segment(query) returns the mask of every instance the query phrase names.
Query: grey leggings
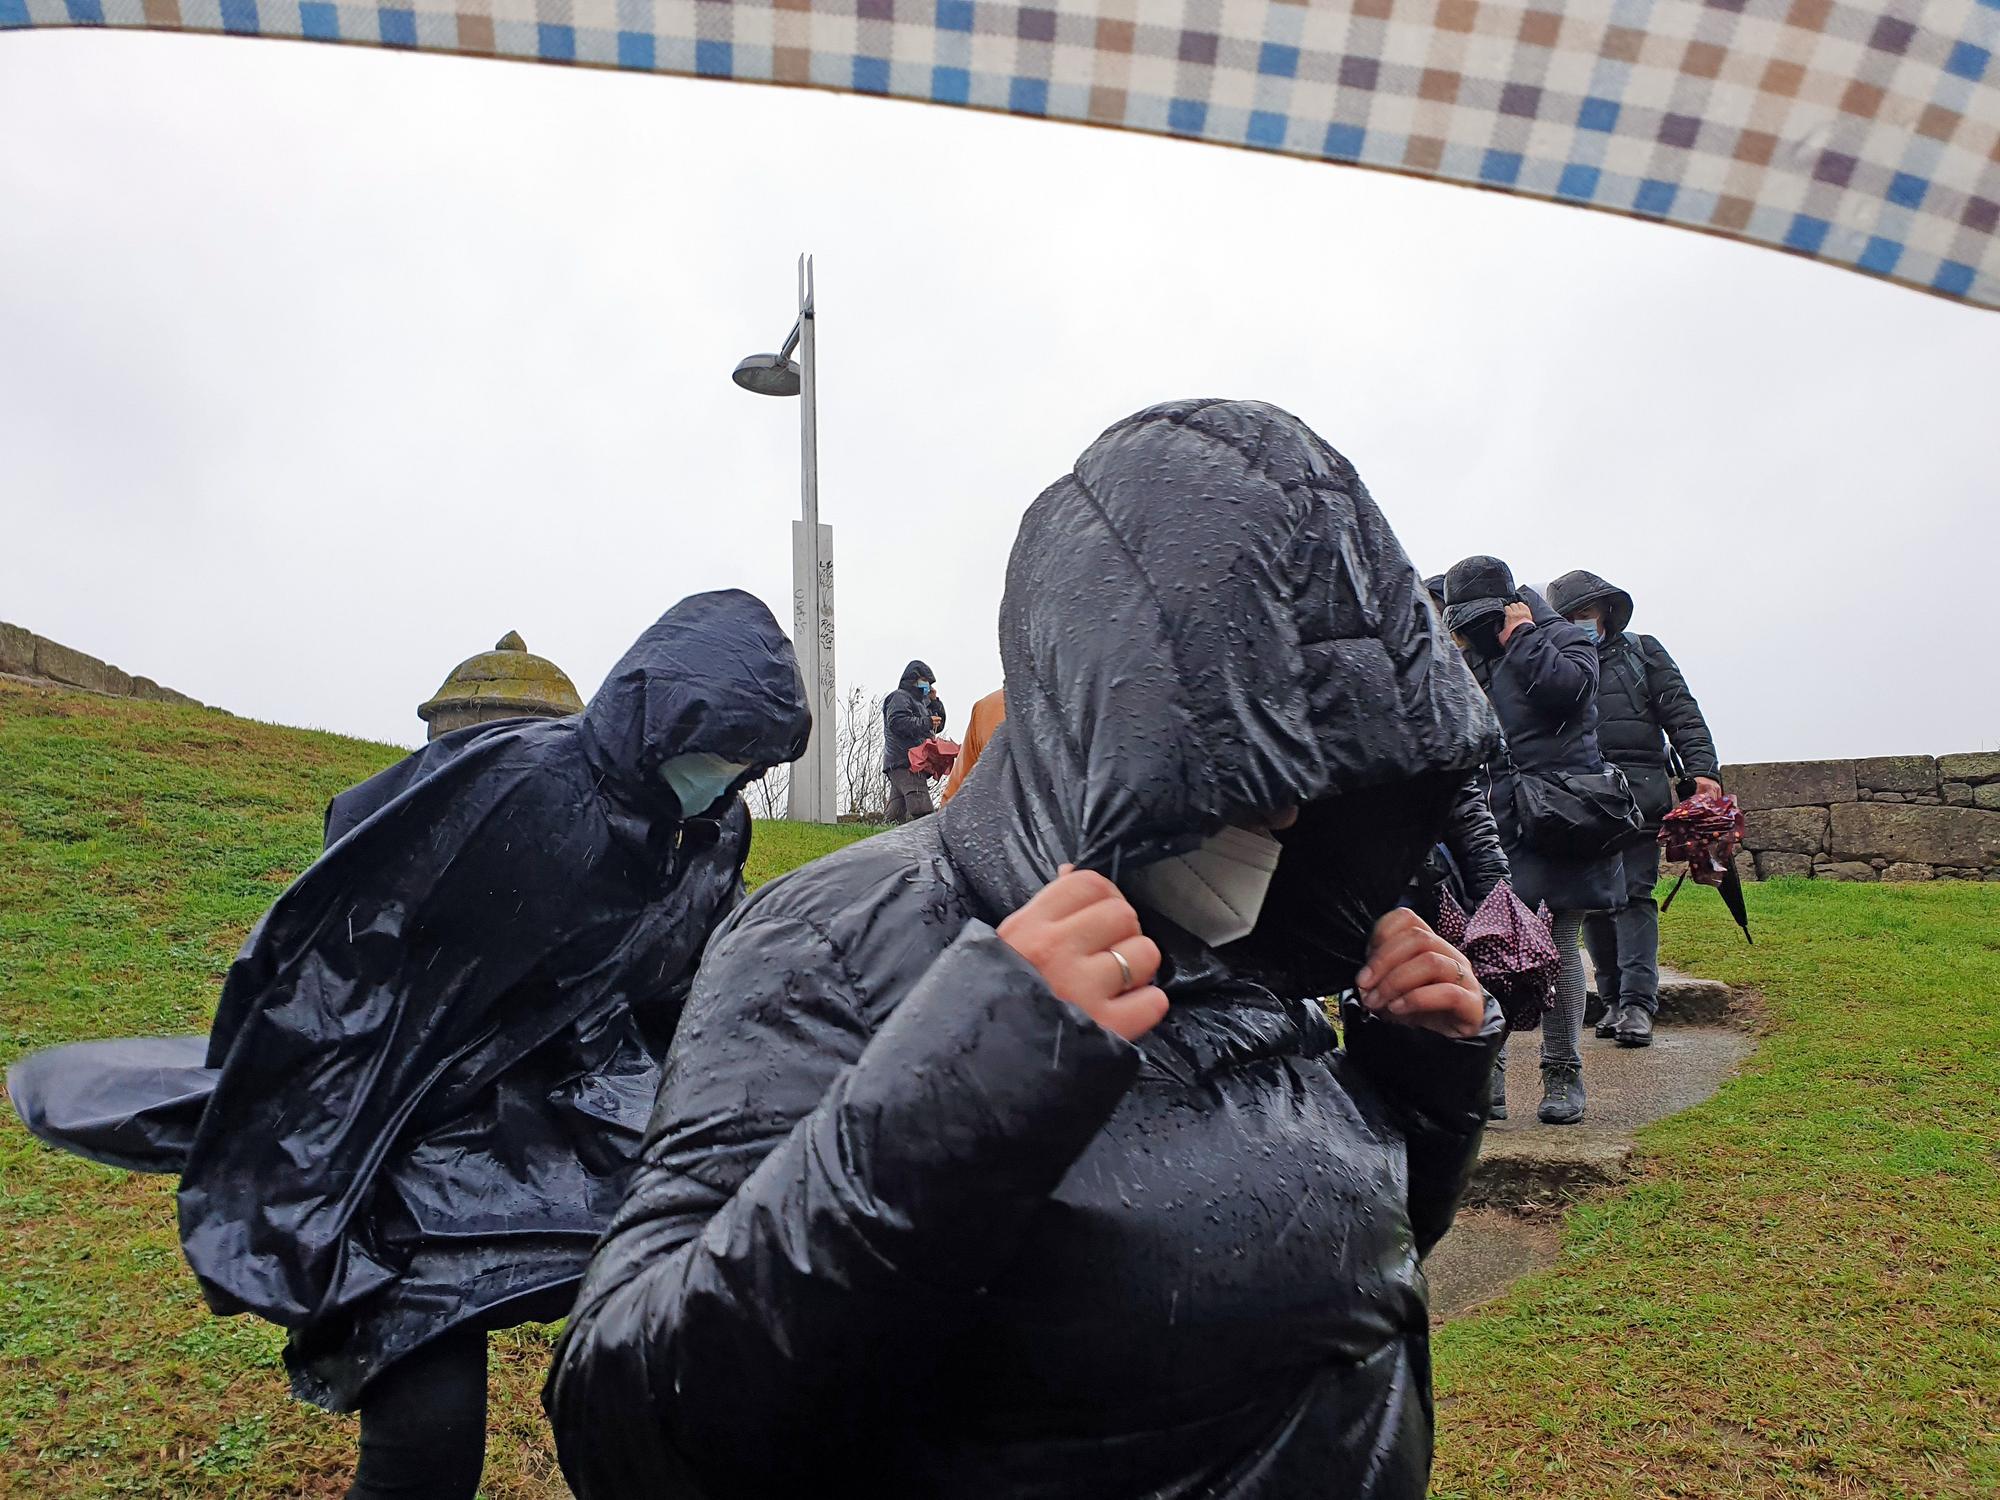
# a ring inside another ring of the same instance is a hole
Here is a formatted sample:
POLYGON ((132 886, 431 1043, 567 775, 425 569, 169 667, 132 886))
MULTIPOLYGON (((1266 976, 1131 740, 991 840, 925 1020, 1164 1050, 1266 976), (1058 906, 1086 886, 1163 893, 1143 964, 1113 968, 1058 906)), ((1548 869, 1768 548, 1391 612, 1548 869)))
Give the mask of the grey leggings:
POLYGON ((1553 936, 1560 959, 1553 1005, 1542 1021, 1541 1059, 1544 1065, 1557 1064, 1581 1066, 1579 1043, 1585 1003, 1585 981, 1579 940, 1584 914, 1580 912, 1559 912, 1554 915, 1553 936))
MULTIPOLYGON (((1541 1063, 1581 1066, 1580 1039, 1584 1007, 1585 983, 1579 939, 1584 915, 1579 912, 1554 913, 1553 938, 1561 961, 1556 980, 1553 1007, 1542 1017, 1541 1063)), ((1504 1046, 1497 1055, 1496 1067, 1504 1074, 1507 1053, 1504 1046)))

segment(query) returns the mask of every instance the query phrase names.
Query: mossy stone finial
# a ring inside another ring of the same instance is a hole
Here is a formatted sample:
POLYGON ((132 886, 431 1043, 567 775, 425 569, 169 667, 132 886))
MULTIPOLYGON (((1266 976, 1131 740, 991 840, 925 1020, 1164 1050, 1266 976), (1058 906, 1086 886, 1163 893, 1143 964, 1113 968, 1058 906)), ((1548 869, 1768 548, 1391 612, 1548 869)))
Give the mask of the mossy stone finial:
POLYGON ((551 662, 528 651, 520 633, 510 630, 489 650, 458 664, 435 695, 417 709, 420 717, 428 723, 430 739, 473 724, 511 718, 557 718, 580 712, 584 705, 569 678, 551 662))

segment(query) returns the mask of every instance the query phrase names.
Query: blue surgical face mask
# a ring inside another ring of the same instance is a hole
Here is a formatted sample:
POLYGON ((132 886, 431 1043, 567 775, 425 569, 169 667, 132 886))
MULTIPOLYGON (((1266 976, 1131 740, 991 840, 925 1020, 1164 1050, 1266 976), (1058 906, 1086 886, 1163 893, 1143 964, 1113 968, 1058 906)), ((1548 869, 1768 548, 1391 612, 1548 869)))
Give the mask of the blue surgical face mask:
POLYGON ((917 685, 918 691, 920 698, 927 700, 932 692, 932 685, 927 682, 920 681, 917 685))
POLYGON ((1604 637, 1603 629, 1599 621, 1592 617, 1584 617, 1573 622, 1585 631, 1590 637, 1594 644, 1602 644, 1604 637))
POLYGON ((673 757, 662 763, 658 772, 679 801, 684 817, 697 817, 715 804, 735 781, 750 768, 748 764, 732 763, 712 754, 697 753, 673 757))

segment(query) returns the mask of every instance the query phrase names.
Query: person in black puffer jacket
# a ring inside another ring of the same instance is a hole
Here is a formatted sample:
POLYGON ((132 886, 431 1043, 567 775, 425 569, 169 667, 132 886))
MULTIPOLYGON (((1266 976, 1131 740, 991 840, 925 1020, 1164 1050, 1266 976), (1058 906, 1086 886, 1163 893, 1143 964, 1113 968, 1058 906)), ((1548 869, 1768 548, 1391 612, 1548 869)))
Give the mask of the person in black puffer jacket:
POLYGON ((641 1169, 569 1321, 546 1394, 564 1473, 581 1500, 665 1494, 723 1499, 809 1493, 950 1497, 1420 1500, 1433 1434, 1423 1256, 1446 1230, 1481 1134, 1481 1099, 1503 1023, 1459 956, 1396 902, 1498 731, 1477 686, 1433 622, 1417 576, 1350 464, 1294 418, 1262 403, 1186 401, 1115 424, 1026 513, 1009 567, 999 626, 1009 713, 962 792, 935 817, 848 848, 762 888, 711 945, 676 1041, 641 1169), (1339 1038, 1317 998, 1352 988, 1339 1038), (1216 877, 1224 902, 1204 908, 1194 872, 1216 877))
POLYGON ((1657 836, 1662 817, 1676 802, 1677 781, 1691 780, 1694 790, 1720 794, 1719 763, 1709 728, 1675 661, 1656 638, 1628 631, 1634 608, 1632 597, 1593 573, 1580 570, 1565 574, 1550 584, 1549 605, 1594 636, 1599 654, 1598 738, 1606 759, 1624 771, 1647 823, 1642 840, 1631 845, 1622 854, 1623 901, 1611 911, 1587 917, 1584 928, 1604 1008, 1596 1033, 1630 1047, 1650 1045, 1657 1010, 1659 916, 1654 894, 1662 866, 1657 836))
POLYGON ((906 667, 897 688, 885 697, 882 710, 884 750, 883 769, 889 783, 888 822, 899 825, 934 813, 926 777, 910 769, 908 754, 942 731, 947 718, 942 700, 935 694, 935 675, 925 662, 913 659, 906 667))
POLYGON ((1488 767, 1489 794, 1502 836, 1516 894, 1531 908, 1545 901, 1555 915, 1554 937, 1562 962, 1554 1006, 1543 1020, 1541 1057, 1544 1097, 1537 1115, 1546 1124, 1580 1122, 1586 1105, 1580 1048, 1584 990, 1579 934, 1585 912, 1615 906, 1622 892, 1618 854, 1576 856, 1534 846, 1508 813, 1514 802, 1509 782, 1519 774, 1549 771, 1601 775, 1605 766, 1596 735, 1597 654, 1586 633, 1565 620, 1531 589, 1517 588, 1506 564, 1496 557, 1476 556, 1460 561, 1447 574, 1446 625, 1463 642, 1467 660, 1493 705, 1506 737, 1505 749, 1488 767))

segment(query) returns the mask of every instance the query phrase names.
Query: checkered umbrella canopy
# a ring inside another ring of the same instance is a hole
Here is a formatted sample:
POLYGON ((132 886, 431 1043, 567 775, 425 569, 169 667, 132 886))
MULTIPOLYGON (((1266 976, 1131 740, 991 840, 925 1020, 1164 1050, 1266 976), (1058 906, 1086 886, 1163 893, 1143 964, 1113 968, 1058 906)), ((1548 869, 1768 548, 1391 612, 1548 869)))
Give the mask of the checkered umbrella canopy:
POLYGON ((2000 0, 1478 0, 1067 0, 1041 5, 995 0, 75 0, 0 0, 0 28, 100 25, 287 37, 819 87, 1098 124, 1380 168, 1624 213, 1779 248, 1981 306, 2000 304, 2000 0))

